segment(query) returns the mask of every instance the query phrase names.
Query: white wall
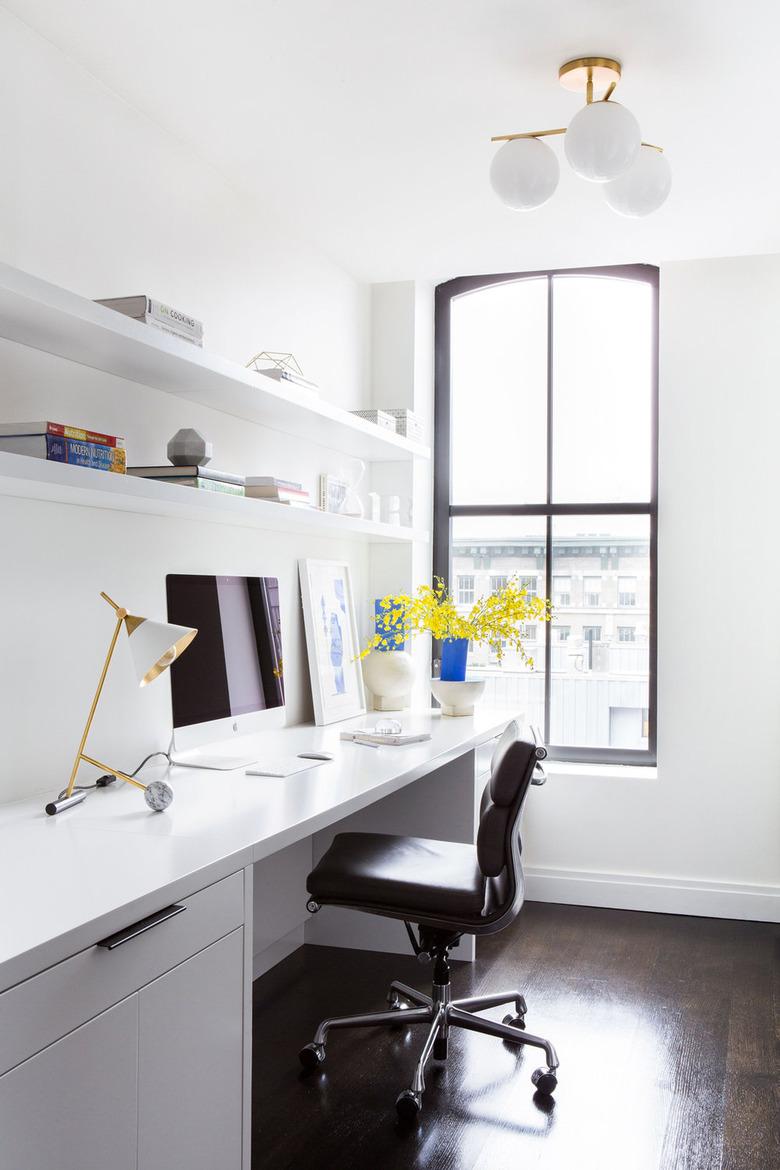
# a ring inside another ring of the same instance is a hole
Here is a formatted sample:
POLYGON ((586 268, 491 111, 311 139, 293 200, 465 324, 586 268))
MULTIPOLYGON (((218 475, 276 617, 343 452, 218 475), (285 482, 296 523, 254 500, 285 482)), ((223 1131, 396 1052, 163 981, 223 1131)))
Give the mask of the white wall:
POLYGON ((348 407, 362 403, 368 371, 368 291, 221 177, 186 147, 134 110, 20 22, 0 8, 0 136, 3 176, 0 186, 0 259, 91 298, 147 292, 203 320, 207 347, 241 363, 262 349, 294 351, 307 376, 320 384, 328 397, 348 407))
POLYGON ((780 256, 668 263, 661 268, 659 578, 659 754, 657 779, 562 770, 532 794, 528 809, 526 858, 530 896, 553 900, 761 918, 780 918, 780 633, 776 596, 780 574, 780 543, 776 513, 780 492, 780 328, 780 256))
MULTIPOLYGON (((205 320, 206 347, 241 362, 262 348, 293 351, 327 398, 349 408, 368 401, 370 291, 252 204, 189 151, 0 9, 0 129, 4 178, 0 186, 0 259, 90 297, 149 292, 205 320)), ((295 564, 300 556, 346 557, 353 567, 357 597, 367 590, 369 555, 366 545, 5 498, 0 503, 0 743, 0 801, 58 789, 65 781, 111 630, 111 614, 97 596, 101 588, 139 613, 163 614, 165 572, 276 573, 281 581, 289 718, 295 722, 312 716, 295 564)), ((245 473, 297 475, 313 490, 319 470, 349 470, 355 462, 333 452, 3 340, 0 344, 0 419, 53 418, 127 436, 130 463, 165 462, 165 442, 180 426, 196 426, 215 442, 214 466, 245 473)), ((138 692, 121 645, 95 725, 93 750, 119 766, 134 766, 147 751, 168 746, 170 702, 167 680, 138 692)))

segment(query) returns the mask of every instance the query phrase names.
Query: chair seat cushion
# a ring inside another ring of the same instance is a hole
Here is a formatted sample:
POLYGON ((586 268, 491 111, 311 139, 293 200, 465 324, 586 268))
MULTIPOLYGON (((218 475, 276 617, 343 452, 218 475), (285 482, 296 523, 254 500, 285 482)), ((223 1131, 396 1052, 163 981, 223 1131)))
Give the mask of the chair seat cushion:
POLYGON ((485 900, 485 879, 479 868, 475 846, 421 838, 365 833, 340 833, 307 879, 307 889, 314 899, 323 904, 330 902, 375 908, 383 907, 402 913, 408 909, 411 918, 421 912, 454 916, 479 916, 485 900))

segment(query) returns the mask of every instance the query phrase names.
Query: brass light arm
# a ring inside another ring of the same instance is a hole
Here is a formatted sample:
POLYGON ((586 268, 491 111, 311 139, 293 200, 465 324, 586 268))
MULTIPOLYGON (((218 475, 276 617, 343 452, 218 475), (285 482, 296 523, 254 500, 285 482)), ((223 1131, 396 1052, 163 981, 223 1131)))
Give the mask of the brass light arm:
POLYGON ((120 771, 111 766, 81 753, 79 759, 96 767, 142 790, 146 790, 146 785, 135 778, 120 771))
POLYGON ((92 701, 87 720, 77 751, 66 792, 66 797, 72 795, 79 766, 83 758, 83 752, 103 687, 114 650, 127 612, 116 605, 106 597, 107 601, 115 608, 117 619, 107 655, 100 676, 96 691, 92 701))
POLYGON ((554 135, 566 134, 566 128, 560 128, 536 131, 532 132, 524 132, 498 136, 493 136, 490 140, 494 142, 509 141, 518 139, 533 138, 537 138, 554 135))
MULTIPOLYGON (((496 136, 491 137, 490 142, 500 142, 511 141, 519 139, 540 138, 548 136, 566 134, 566 128, 556 128, 552 129, 532 132, 525 132, 496 136)), ((641 145, 662 153, 664 148, 660 146, 646 142, 642 142, 641 145)))

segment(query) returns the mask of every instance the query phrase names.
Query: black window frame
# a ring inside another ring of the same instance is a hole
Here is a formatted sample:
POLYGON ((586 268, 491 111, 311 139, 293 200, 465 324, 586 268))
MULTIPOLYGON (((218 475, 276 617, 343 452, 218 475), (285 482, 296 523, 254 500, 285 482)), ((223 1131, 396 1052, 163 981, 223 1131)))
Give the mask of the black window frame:
POLYGON ((590 515, 646 515, 649 519, 649 615, 648 748, 639 750, 549 744, 550 720, 552 622, 545 627, 544 737, 552 758, 568 762, 655 765, 657 761, 657 666, 658 424, 658 375, 659 269, 653 265, 637 264, 586 268, 563 268, 454 278, 435 287, 435 320, 433 542, 433 573, 449 581, 452 518, 464 516, 534 516, 546 518, 545 596, 551 597, 553 572, 552 539, 553 519, 557 516, 590 515), (650 498, 647 502, 623 502, 553 503, 552 496, 553 440, 553 331, 554 327, 553 278, 561 276, 582 276, 638 281, 650 285, 652 322, 651 371, 651 475, 650 498), (546 278, 548 304, 546 482, 546 501, 541 504, 452 505, 451 500, 451 304, 456 297, 492 286, 539 278, 546 278))

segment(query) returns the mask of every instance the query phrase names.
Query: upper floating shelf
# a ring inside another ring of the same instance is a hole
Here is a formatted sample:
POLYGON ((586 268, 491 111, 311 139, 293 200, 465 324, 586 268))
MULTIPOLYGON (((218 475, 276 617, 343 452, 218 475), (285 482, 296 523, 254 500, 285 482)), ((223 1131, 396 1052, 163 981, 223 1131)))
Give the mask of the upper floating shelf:
POLYGON ((264 376, 120 314, 0 262, 0 336, 25 345, 291 435, 369 461, 400 461, 430 457, 430 449, 371 424, 295 385, 283 386, 264 376))
POLYGON ((199 490, 185 486, 69 465, 0 451, 0 495, 58 503, 229 525, 268 531, 295 532, 379 543, 429 542, 429 534, 425 531, 311 509, 294 508, 270 501, 199 490))

